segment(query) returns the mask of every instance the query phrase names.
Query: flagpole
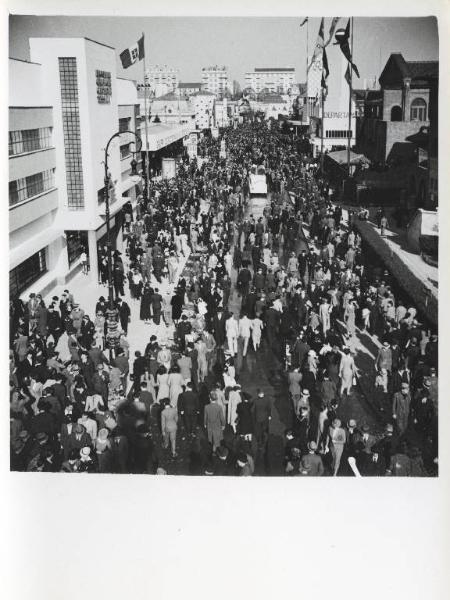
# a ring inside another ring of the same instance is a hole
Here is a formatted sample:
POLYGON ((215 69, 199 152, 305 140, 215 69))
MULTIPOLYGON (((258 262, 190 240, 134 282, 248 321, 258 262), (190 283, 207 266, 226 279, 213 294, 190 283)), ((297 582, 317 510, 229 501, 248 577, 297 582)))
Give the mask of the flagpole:
POLYGON ((321 175, 323 179, 324 173, 324 117, 324 89, 321 81, 321 118, 321 157, 320 161, 321 169, 321 175))
POLYGON ((309 104, 308 83, 308 62, 309 40, 309 16, 308 19, 306 23, 307 27, 306 34, 306 121, 309 128, 309 104))
MULTIPOLYGON (((352 80, 353 68, 351 64, 349 64, 350 77, 349 78, 349 98, 348 121, 348 131, 347 154, 347 166, 348 176, 349 178, 351 173, 350 160, 351 133, 352 127, 352 119, 351 115, 352 101, 352 80)), ((353 17, 351 17, 351 44, 350 53, 351 59, 353 62, 353 17)))
MULTIPOLYGON (((143 78, 144 86, 144 110, 145 116, 144 120, 145 128, 146 149, 145 172, 145 178, 147 182, 147 193, 148 195, 149 173, 149 154, 148 131, 148 120, 147 97, 146 72, 146 62, 145 39, 144 31, 142 34, 144 42, 144 51, 143 64, 144 80, 143 78)), ((146 201, 148 202, 149 198, 147 196, 146 201)))

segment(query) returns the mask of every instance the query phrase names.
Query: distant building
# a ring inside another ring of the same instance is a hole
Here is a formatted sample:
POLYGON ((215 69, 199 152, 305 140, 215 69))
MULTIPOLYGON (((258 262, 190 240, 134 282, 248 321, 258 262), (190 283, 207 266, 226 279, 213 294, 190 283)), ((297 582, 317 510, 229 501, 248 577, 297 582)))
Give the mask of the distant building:
POLYGON ((200 82, 191 83, 187 82, 184 83, 180 82, 176 91, 177 95, 181 97, 185 96, 188 97, 197 92, 200 92, 202 89, 202 83, 200 82))
POLYGON ((223 96, 229 92, 228 73, 226 66, 221 67, 217 66, 212 66, 202 68, 202 90, 212 93, 219 99, 223 98, 223 96))
POLYGON ((428 78, 438 74, 439 61, 406 61, 401 54, 395 53, 390 56, 379 79, 381 89, 377 91, 369 91, 365 99, 364 112, 358 131, 357 149, 374 162, 385 163, 394 145, 405 141, 406 137, 418 132, 421 127, 429 125, 430 84, 428 78))
POLYGON ((295 67, 281 67, 279 68, 255 68, 253 71, 245 73, 245 87, 251 88, 258 94, 264 90, 268 92, 283 94, 287 94, 295 85, 295 67))
POLYGON ((151 65, 146 69, 145 79, 152 94, 156 97, 161 96, 170 92, 174 92, 178 88, 179 82, 179 69, 174 68, 166 65, 151 65))
POLYGON ((251 103, 254 110, 264 112, 265 118, 267 120, 271 118, 278 119, 278 115, 288 116, 290 111, 289 104, 280 94, 269 93, 257 99, 259 100, 251 103))
MULTIPOLYGON (((151 122, 158 116, 160 122, 166 124, 188 124, 195 128, 195 109, 191 102, 185 97, 181 97, 173 92, 172 92, 156 98, 152 98, 149 103, 149 118, 151 122)), ((138 93, 141 104, 142 112, 144 100, 142 89, 138 93)))
POLYGON ((215 94, 207 91, 202 91, 196 93, 191 96, 190 101, 194 107, 195 115, 195 122, 197 130, 208 129, 215 126, 215 103, 216 99, 215 94))
POLYGON ((215 123, 217 127, 221 128, 226 127, 230 124, 230 120, 232 115, 231 108, 227 99, 228 98, 223 98, 223 100, 216 100, 214 107, 215 123))

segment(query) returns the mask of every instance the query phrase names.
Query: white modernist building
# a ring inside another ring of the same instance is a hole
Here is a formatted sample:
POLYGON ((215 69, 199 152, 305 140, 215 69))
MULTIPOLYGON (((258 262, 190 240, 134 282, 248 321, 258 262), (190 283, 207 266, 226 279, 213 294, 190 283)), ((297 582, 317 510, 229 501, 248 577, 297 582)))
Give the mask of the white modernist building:
MULTIPOLYGON (((345 77, 347 62, 339 47, 329 44, 326 49, 329 66, 329 76, 327 80, 328 91, 324 101, 323 112, 321 105, 321 69, 311 69, 308 75, 308 114, 310 118, 311 131, 314 137, 314 144, 319 151, 321 144, 321 129, 323 126, 323 141, 324 149, 329 151, 347 146, 349 135, 351 139, 350 144, 354 147, 356 135, 356 106, 353 98, 351 102, 351 129, 349 129, 349 99, 350 89, 345 77)), ((358 79, 353 73, 353 87, 357 87, 358 79)))
POLYGON ((227 68, 225 66, 221 67, 217 66, 212 66, 202 68, 202 89, 215 95, 216 97, 221 98, 229 91, 228 74, 227 68))
POLYGON ((145 80, 151 94, 157 97, 177 90, 179 83, 179 69, 174 68, 166 65, 151 65, 146 69, 145 80))
MULTIPOLYGON (((56 285, 70 280, 79 268, 79 258, 83 249, 87 248, 93 277, 97 275, 97 245, 105 242, 104 149, 110 137, 118 131, 137 130, 138 105, 135 82, 116 78, 116 54, 113 48, 85 38, 30 38, 30 62, 10 60, 9 186, 10 276, 11 296, 24 295, 31 285, 33 290, 45 293, 56 285)), ((109 155, 111 224, 114 245, 121 246, 121 207, 129 200, 134 201, 138 190, 130 176, 134 147, 134 136, 124 133, 111 144, 109 155)))
POLYGON ((273 67, 265 68, 255 68, 253 71, 245 73, 245 88, 252 88, 258 95, 263 89, 273 93, 286 94, 292 90, 295 85, 295 67, 283 67, 277 68, 273 67))

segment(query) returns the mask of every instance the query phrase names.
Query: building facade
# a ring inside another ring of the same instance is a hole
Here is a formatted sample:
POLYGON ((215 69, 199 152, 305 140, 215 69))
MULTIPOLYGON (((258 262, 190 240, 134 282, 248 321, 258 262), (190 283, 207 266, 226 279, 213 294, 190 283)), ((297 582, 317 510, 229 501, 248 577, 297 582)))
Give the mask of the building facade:
POLYGON ((295 84, 295 67, 282 67, 280 68, 255 68, 254 71, 248 72, 245 73, 245 88, 251 88, 258 94, 265 90, 267 92, 282 94, 286 94, 291 91, 295 84))
POLYGON ((189 97, 193 94, 202 90, 202 82, 180 82, 176 91, 177 95, 181 97, 189 97))
POLYGON ((204 91, 195 93, 191 96, 190 101, 194 107, 195 115, 195 124, 197 130, 208 129, 215 126, 215 106, 216 98, 214 93, 204 91))
MULTIPOLYGON (((34 291, 46 293, 56 285, 69 281, 80 269, 79 258, 84 248, 88 252, 92 276, 97 277, 97 249, 105 240, 106 227, 105 216, 104 149, 110 137, 120 130, 135 130, 139 106, 134 82, 116 79, 116 54, 114 48, 85 38, 30 38, 30 62, 10 60, 9 138, 10 266, 11 296, 21 296, 32 286, 34 291)), ((114 245, 121 247, 121 209, 124 203, 136 196, 136 189, 130 177, 130 162, 136 149, 129 134, 125 133, 110 145, 108 163, 110 178, 110 222, 114 245)))
POLYGON ((357 142, 358 150, 374 162, 385 164, 395 144, 403 143, 407 137, 419 131, 421 127, 429 125, 429 101, 430 85, 427 78, 438 72, 438 61, 427 62, 405 61, 401 54, 391 54, 379 79, 381 90, 368 92, 364 108, 364 114, 358 127, 358 137, 357 142))
MULTIPOLYGON (((160 122, 166 124, 190 124, 195 130, 195 110, 193 105, 189 99, 181 97, 172 92, 159 97, 151 99, 148 103, 149 116, 150 121, 154 121, 157 116, 160 122)), ((139 95, 142 109, 144 101, 140 90, 139 95)))
POLYGON ((227 67, 212 66, 202 68, 202 90, 214 94, 218 99, 222 99, 229 91, 228 72, 227 67))
POLYGON ((179 69, 174 68, 166 65, 151 65, 146 69, 145 81, 151 94, 157 97, 177 90, 179 83, 179 69))

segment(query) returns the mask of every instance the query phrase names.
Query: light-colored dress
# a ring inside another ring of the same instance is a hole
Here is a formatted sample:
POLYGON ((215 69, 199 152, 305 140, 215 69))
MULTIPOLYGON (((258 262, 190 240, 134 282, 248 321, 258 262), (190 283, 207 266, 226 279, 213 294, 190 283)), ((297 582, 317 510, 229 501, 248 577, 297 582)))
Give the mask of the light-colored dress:
POLYGON ((166 372, 163 374, 157 374, 157 383, 158 387, 157 400, 158 401, 165 398, 170 398, 169 376, 166 372))
POLYGON ((169 373, 168 380, 170 392, 169 397, 171 406, 177 409, 178 397, 182 393, 183 389, 182 387, 184 383, 184 379, 181 373, 169 373))
POLYGON ((230 424, 234 431, 236 431, 237 407, 242 400, 240 394, 237 390, 231 390, 229 394, 228 401, 228 406, 227 423, 230 424))

